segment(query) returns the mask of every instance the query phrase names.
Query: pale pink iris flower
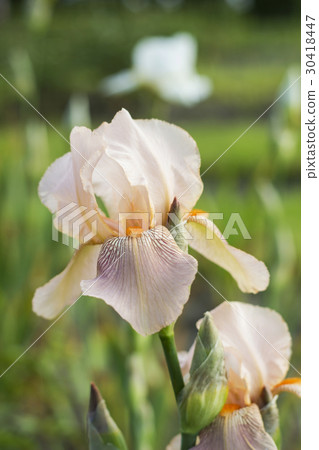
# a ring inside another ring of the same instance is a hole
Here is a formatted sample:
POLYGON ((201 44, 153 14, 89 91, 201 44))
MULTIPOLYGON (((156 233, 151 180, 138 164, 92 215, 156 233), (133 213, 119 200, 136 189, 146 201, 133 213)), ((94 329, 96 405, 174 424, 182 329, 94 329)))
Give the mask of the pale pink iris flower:
POLYGON ((64 308, 77 300, 81 293, 102 299, 111 306, 138 332, 143 335, 155 333, 177 319, 189 297, 190 287, 197 271, 197 260, 179 248, 167 227, 167 218, 173 201, 177 197, 180 207, 180 216, 192 237, 188 244, 230 272, 244 292, 255 292, 266 289, 269 279, 269 274, 264 264, 253 257, 228 245, 215 226, 213 230, 214 239, 206 239, 207 230, 212 228, 212 223, 199 211, 192 211, 203 189, 200 173, 200 157, 195 141, 181 128, 159 120, 133 120, 128 112, 124 109, 117 113, 111 123, 104 123, 94 131, 81 127, 75 127, 71 134, 71 151, 59 158, 48 168, 39 185, 39 194, 42 202, 55 216, 54 224, 61 232, 78 238, 79 246, 65 270, 36 291, 33 300, 33 309, 37 314, 49 319, 56 317, 64 308), (68 211, 69 205, 78 205, 81 227, 76 232, 69 222, 59 220, 61 212, 68 211))
MULTIPOLYGON (((263 396, 266 389, 274 399, 281 392, 290 392, 301 396, 301 383, 300 378, 285 378, 289 368, 289 361, 291 354, 291 337, 287 325, 278 313, 268 308, 237 302, 225 302, 210 312, 217 328, 224 347, 229 392, 226 404, 222 411, 215 421, 200 433, 200 441, 195 449, 204 450, 208 449, 221 450, 227 449, 246 450, 253 448, 257 450, 268 450, 277 448, 271 437, 265 430, 259 407, 265 406, 263 396)), ((194 344, 189 351, 180 355, 183 374, 187 377, 189 371, 194 350, 194 344)), ((179 437, 175 437, 168 449, 178 448, 179 437)))

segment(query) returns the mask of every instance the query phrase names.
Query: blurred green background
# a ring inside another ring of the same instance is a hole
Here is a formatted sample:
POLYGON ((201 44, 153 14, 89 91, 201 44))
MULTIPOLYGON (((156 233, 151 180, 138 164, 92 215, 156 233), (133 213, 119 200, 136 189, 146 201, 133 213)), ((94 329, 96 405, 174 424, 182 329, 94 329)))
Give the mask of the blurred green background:
MULTIPOLYGON (((202 171, 211 165, 279 95, 299 74, 299 6, 298 2, 202 1, 45 1, 37 0, 0 2, 0 72, 68 139, 72 124, 97 126, 104 120, 108 121, 124 106, 136 118, 158 117, 175 123, 186 129, 198 143, 202 159, 202 171), (190 108, 166 103, 149 90, 142 89, 130 94, 108 98, 99 91, 99 84, 103 77, 131 66, 131 51, 140 38, 159 35, 168 36, 180 31, 191 32, 198 42, 198 71, 213 80, 214 91, 208 99, 190 108)), ((162 450, 177 431, 177 419, 172 392, 157 337, 145 339, 133 338, 130 330, 102 300, 83 298, 0 379, 0 448, 5 450, 46 449, 87 449, 85 418, 91 379, 97 383, 115 419, 123 430, 133 450, 162 450)), ((224 220, 217 223, 223 231, 231 212, 239 212, 253 239, 245 241, 240 233, 229 238, 229 242, 265 261, 271 273, 271 282, 267 291, 254 296, 242 294, 228 274, 198 255, 200 272, 230 301, 240 300, 274 308, 286 319, 293 338, 292 364, 300 370, 300 246, 299 125, 298 82, 203 176, 205 191, 197 207, 212 212, 224 212, 224 220)), ((37 185, 48 164, 69 150, 69 144, 37 114, 4 80, 0 77, 1 147, 1 204, 0 373, 4 371, 51 323, 32 314, 31 301, 35 289, 63 269, 70 257, 71 249, 51 239, 51 214, 38 200, 37 185)), ((185 311, 177 324, 177 343, 180 350, 189 348, 195 335, 195 320, 224 300, 198 275, 185 311)), ((300 449, 300 400, 284 393, 279 400, 283 450, 300 449)), ((292 368, 289 375, 296 376, 292 368)))

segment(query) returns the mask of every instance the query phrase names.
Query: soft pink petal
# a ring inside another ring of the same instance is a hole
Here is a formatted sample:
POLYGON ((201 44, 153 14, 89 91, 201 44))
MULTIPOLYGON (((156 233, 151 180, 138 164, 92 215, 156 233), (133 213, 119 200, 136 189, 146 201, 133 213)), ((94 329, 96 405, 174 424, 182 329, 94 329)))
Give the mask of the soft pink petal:
POLYGON ((223 415, 219 415, 212 424, 200 433, 200 443, 195 448, 199 450, 278 450, 270 435, 266 433, 258 407, 254 403, 253 405, 230 412, 223 415))
POLYGON ((234 404, 243 406, 251 404, 251 398, 252 376, 248 369, 245 366, 241 358, 240 352, 235 349, 231 348, 227 348, 225 355, 225 363, 227 370, 228 379, 229 391, 226 404, 234 404))
POLYGON ((195 276, 197 268, 197 263, 195 259, 181 251, 166 228, 160 226, 142 233, 138 238, 130 236, 110 239, 103 246, 98 261, 98 274, 95 285, 91 286, 93 280, 86 280, 81 283, 82 289, 87 291, 88 295, 101 298, 115 309, 138 332, 143 335, 155 333, 177 319, 189 297, 189 288, 195 276))
POLYGON ((48 319, 52 319, 58 315, 66 306, 71 304, 79 298, 82 293, 80 285, 81 280, 88 278, 95 278, 97 270, 97 259, 102 245, 85 245, 75 252, 70 262, 62 273, 56 276, 43 286, 37 289, 32 300, 33 310, 38 315, 48 319))
POLYGON ((94 191, 103 201, 107 209, 109 215, 112 219, 117 221, 125 228, 124 222, 135 212, 139 218, 139 214, 143 214, 143 222, 147 223, 147 229, 154 225, 154 209, 149 197, 149 194, 145 186, 131 186, 123 169, 115 160, 111 158, 105 152, 96 164, 96 169, 93 173, 93 181, 94 191), (144 219, 145 214, 148 220, 144 219))
POLYGON ((269 274, 265 264, 254 257, 238 249, 229 245, 213 222, 201 215, 199 216, 191 216, 188 220, 186 227, 192 237, 189 241, 189 245, 208 259, 217 264, 229 272, 236 281, 239 287, 243 292, 254 293, 265 290, 269 283, 269 274))
POLYGON ((301 379, 299 378, 287 378, 280 383, 275 386, 272 390, 272 395, 276 395, 282 392, 289 392, 301 397, 301 379))
POLYGON ((150 201, 156 213, 162 213, 162 220, 156 222, 165 224, 170 206, 175 196, 178 197, 183 194, 179 200, 183 211, 191 210, 202 192, 202 184, 199 173, 200 157, 195 141, 191 138, 187 132, 178 127, 156 119, 148 120, 133 120, 127 111, 123 109, 117 114, 109 125, 100 130, 107 144, 107 155, 116 161, 123 169, 131 186, 145 186, 149 194, 150 201))
POLYGON ((75 127, 72 131, 70 140, 71 144, 71 151, 55 161, 47 170, 40 182, 39 187, 39 195, 42 202, 55 216, 54 224, 57 229, 68 235, 79 238, 80 243, 86 243, 85 237, 94 233, 96 239, 91 242, 102 242, 113 234, 108 225, 108 222, 105 216, 99 209, 93 192, 92 183, 92 174, 94 166, 97 162, 105 146, 103 139, 99 135, 84 127, 75 127), (81 178, 82 171, 86 169, 85 176, 81 178))
MULTIPOLYGON (((239 388, 242 383, 238 383, 238 379, 246 382, 250 395, 251 402, 257 402, 264 385, 270 389, 283 380, 288 370, 291 351, 291 337, 287 325, 278 313, 267 308, 238 302, 224 302, 211 312, 224 346, 226 358, 226 367, 229 374, 233 372, 236 376, 230 376, 229 383, 230 392, 239 392, 239 388)), ((237 404, 248 404, 244 389, 242 400, 237 404)))

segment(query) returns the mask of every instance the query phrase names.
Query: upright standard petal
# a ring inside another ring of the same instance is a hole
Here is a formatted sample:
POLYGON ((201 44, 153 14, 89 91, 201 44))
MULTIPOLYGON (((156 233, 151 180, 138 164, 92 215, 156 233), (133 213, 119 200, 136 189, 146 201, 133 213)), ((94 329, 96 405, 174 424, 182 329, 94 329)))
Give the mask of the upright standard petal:
POLYGON ((94 208, 96 204, 91 192, 84 191, 80 176, 80 172, 82 168, 87 162, 97 151, 102 152, 105 145, 102 138, 92 133, 92 131, 84 127, 76 127, 72 130, 70 141, 71 147, 71 151, 56 160, 47 170, 40 182, 39 187, 39 195, 41 200, 49 209, 53 214, 60 209, 72 202, 82 206, 90 207, 94 208))
POLYGON ((139 236, 129 236, 110 239, 104 243, 99 256, 97 278, 93 280, 86 280, 81 283, 82 288, 89 295, 102 299, 116 310, 138 332, 143 335, 147 335, 157 332, 177 319, 189 297, 190 287, 197 270, 197 263, 194 258, 180 250, 167 229, 161 226, 144 232, 139 236))
POLYGON ((56 276, 43 286, 37 289, 32 301, 33 307, 33 311, 38 315, 48 319, 53 319, 62 311, 64 307, 73 303, 80 297, 82 293, 80 285, 81 280, 88 278, 92 278, 96 276, 98 255, 101 249, 101 245, 85 245, 75 252, 71 260, 63 272, 56 276))
POLYGON ((72 130, 71 137, 71 151, 56 160, 47 170, 40 182, 39 187, 39 195, 42 202, 55 216, 54 223, 56 228, 66 234, 79 238, 80 243, 88 242, 84 238, 89 235, 96 237, 91 242, 102 242, 108 237, 112 236, 112 232, 108 226, 107 219, 99 209, 93 192, 92 183, 92 174, 94 166, 98 160, 105 146, 103 139, 96 133, 84 127, 76 127, 72 130), (81 171, 86 169, 86 178, 81 179, 81 171))
MULTIPOLYGON (((238 385, 235 376, 247 383, 251 402, 256 403, 264 386, 271 389, 283 380, 288 370, 291 351, 291 337, 287 325, 278 313, 267 308, 238 302, 224 302, 211 312, 214 322, 218 329, 220 337, 224 345, 226 368, 229 375, 229 389, 232 393, 234 382, 234 390, 238 385), (233 355, 236 355, 237 363, 233 364, 233 355)), ((238 403, 242 406, 248 403, 244 396, 238 403)))
POLYGON ((211 425, 203 430, 200 434, 200 443, 195 448, 199 450, 251 450, 277 450, 275 443, 268 433, 266 433, 258 406, 254 404, 251 406, 235 410, 228 407, 216 419, 211 425))
MULTIPOLYGON (((148 216, 147 225, 147 229, 155 224, 153 223, 154 215, 154 208, 150 200, 149 194, 145 186, 132 186, 129 181, 123 169, 119 163, 113 159, 104 151, 96 165, 92 178, 92 182, 95 194, 101 198, 108 212, 110 218, 121 223, 126 217, 129 218, 132 213, 136 213, 137 219, 139 214, 145 214, 148 216)), ((108 124, 102 124, 96 131, 102 134, 108 124)))
POLYGON ((243 292, 254 293, 265 290, 269 283, 269 273, 264 263, 258 260, 254 257, 238 249, 229 245, 213 222, 212 222, 203 215, 197 215, 189 217, 186 227, 192 237, 189 241, 189 245, 208 259, 228 271, 236 281, 239 287, 243 292))
POLYGON ((196 143, 187 132, 176 126, 156 119, 146 120, 133 120, 127 111, 123 109, 116 115, 111 123, 103 129, 103 136, 107 144, 107 154, 117 162, 123 169, 131 186, 145 186, 149 194, 150 200, 154 207, 155 213, 162 213, 162 218, 159 224, 165 224, 170 206, 174 198, 184 194, 180 200, 181 207, 184 212, 191 210, 202 192, 202 184, 199 171, 200 163, 200 158, 196 143), (192 188, 188 189, 191 184, 192 188))

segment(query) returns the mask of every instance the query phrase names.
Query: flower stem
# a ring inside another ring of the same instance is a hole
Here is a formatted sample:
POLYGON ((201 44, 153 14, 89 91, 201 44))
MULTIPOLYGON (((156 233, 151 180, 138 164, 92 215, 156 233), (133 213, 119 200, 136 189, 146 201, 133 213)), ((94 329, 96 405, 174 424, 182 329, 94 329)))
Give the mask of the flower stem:
POLYGON ((194 447, 196 443, 196 435, 190 434, 182 433, 182 437, 181 450, 188 450, 194 447))
MULTIPOLYGON (((185 386, 179 362, 177 352, 174 335, 174 323, 159 331, 159 336, 161 341, 167 364, 176 400, 177 406, 178 404, 179 394, 185 386)), ((187 450, 191 448, 195 445, 196 439, 196 435, 182 433, 182 441, 181 450, 187 450)))
POLYGON ((174 324, 172 324, 167 327, 163 328, 159 333, 159 335, 162 345, 169 372, 172 385, 177 403, 178 403, 178 398, 181 391, 184 387, 184 382, 180 366, 178 359, 177 352, 174 335, 174 324))

